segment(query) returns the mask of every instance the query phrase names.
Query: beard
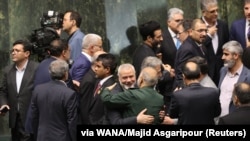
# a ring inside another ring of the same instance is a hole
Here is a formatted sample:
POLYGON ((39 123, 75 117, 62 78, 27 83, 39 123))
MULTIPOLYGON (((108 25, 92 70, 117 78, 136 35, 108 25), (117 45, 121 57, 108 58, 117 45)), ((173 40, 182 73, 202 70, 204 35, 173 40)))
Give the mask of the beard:
POLYGON ((228 60, 230 61, 226 61, 224 64, 225 67, 231 68, 235 65, 236 61, 234 60, 228 60))

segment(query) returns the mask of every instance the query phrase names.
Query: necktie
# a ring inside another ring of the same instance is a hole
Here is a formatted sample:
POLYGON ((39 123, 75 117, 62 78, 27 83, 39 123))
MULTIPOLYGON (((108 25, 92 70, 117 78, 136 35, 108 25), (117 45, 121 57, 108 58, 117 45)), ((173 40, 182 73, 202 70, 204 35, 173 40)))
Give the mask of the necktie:
POLYGON ((96 95, 97 94, 98 94, 101 88, 101 86, 100 82, 99 82, 95 90, 94 95, 95 97, 96 95))
POLYGON ((181 44, 180 40, 178 39, 180 38, 175 37, 177 41, 176 42, 176 47, 178 50, 181 44))
POLYGON ((248 41, 250 41, 250 22, 248 26, 247 37, 248 41))

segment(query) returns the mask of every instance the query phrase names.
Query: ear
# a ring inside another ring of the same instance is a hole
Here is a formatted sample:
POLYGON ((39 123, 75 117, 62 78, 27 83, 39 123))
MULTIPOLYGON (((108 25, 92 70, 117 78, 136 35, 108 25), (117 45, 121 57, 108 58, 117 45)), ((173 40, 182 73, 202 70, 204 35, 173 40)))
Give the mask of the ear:
POLYGON ((233 99, 231 100, 233 100, 233 104, 236 106, 239 106, 240 105, 238 97, 235 95, 233 95, 233 99))

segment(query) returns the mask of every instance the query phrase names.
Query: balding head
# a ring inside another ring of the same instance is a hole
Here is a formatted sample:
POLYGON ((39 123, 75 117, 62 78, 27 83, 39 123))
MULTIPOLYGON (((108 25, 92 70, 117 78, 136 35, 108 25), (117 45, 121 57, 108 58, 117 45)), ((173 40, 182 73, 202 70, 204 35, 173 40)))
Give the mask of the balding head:
POLYGON ((243 83, 239 83, 235 84, 234 91, 233 89, 233 93, 234 99, 233 97, 234 103, 234 104, 238 106, 241 105, 250 104, 250 85, 247 83, 241 82, 243 83))
POLYGON ((154 68, 150 67, 146 67, 141 70, 141 71, 137 82, 139 87, 144 87, 149 86, 147 87, 152 87, 157 84, 158 79, 158 75, 156 70, 154 68))
POLYGON ((182 72, 185 78, 189 80, 192 80, 199 79, 201 71, 200 72, 200 68, 198 64, 194 62, 186 62, 182 68, 182 72))

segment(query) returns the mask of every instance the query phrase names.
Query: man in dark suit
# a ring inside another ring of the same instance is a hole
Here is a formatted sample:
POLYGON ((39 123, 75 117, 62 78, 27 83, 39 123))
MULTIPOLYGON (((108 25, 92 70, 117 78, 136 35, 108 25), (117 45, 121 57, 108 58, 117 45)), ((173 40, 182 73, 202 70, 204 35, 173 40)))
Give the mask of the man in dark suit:
POLYGON ((107 122, 105 116, 105 108, 103 103, 98 93, 99 93, 101 89, 111 85, 115 83, 115 79, 114 75, 116 70, 117 64, 117 62, 115 56, 109 53, 105 54, 102 54, 98 56, 95 62, 94 70, 96 77, 97 78, 101 80, 97 82, 95 86, 95 90, 93 94, 93 98, 89 106, 89 116, 90 124, 107 124, 107 122))
POLYGON ((220 93, 221 113, 220 117, 228 114, 232 112, 235 108, 232 101, 232 93, 234 86, 234 84, 241 82, 245 82, 250 84, 250 70, 246 67, 243 65, 242 60, 243 48, 242 48, 240 43, 236 41, 229 41, 223 45, 223 54, 222 59, 224 62, 224 68, 223 66, 220 72, 220 78, 218 88, 220 89, 220 93))
MULTIPOLYGON (((22 40, 18 40, 13 43, 13 47, 11 51, 11 56, 14 63, 4 68, 3 72, 1 73, 3 76, 1 80, 0 91, 0 111, 6 107, 9 111, 9 126, 11 129, 11 133, 12 141, 27 141, 31 140, 30 135, 26 133, 24 129, 25 121, 28 109, 32 94, 33 89, 33 85, 34 75, 38 65, 39 64, 29 59, 30 53, 31 55, 32 48, 31 44, 27 41, 22 40)), ((6 113, 0 113, 2 116, 6 113)))
MULTIPOLYGON (((38 86, 37 85, 45 83, 50 81, 51 79, 49 72, 49 67, 50 63, 58 59, 64 60, 68 62, 69 61, 70 53, 70 49, 66 40, 58 39, 56 39, 51 42, 49 50, 49 57, 45 59, 39 64, 34 76, 34 87, 38 86)), ((31 111, 31 106, 29 106, 29 107, 25 123, 25 130, 30 133, 33 133, 31 123, 32 118, 31 111)), ((75 89, 72 79, 71 79, 69 75, 69 79, 66 81, 69 88, 75 89)))
POLYGON ((163 31, 163 40, 161 45, 162 61, 164 64, 168 64, 172 67, 174 67, 176 55, 177 50, 179 47, 179 46, 177 47, 178 35, 180 28, 179 30, 180 23, 181 25, 184 20, 184 16, 183 18, 184 13, 181 9, 177 8, 170 8, 168 11, 168 17, 166 22, 167 24, 166 28, 163 31))
POLYGON ((76 58, 76 59, 72 65, 71 69, 70 67, 70 72, 71 76, 74 81, 78 82, 78 87, 80 86, 80 82, 85 73, 90 69, 92 61, 92 56, 93 56, 95 52, 103 50, 102 45, 102 39, 99 35, 95 34, 88 34, 84 36, 83 41, 82 47, 82 51, 78 58, 76 58))
MULTIPOLYGON (((142 70, 137 81, 137 86, 138 84, 139 89, 130 89, 123 92, 120 92, 116 94, 111 94, 111 90, 116 86, 116 83, 104 89, 101 93, 101 98, 106 106, 109 108, 116 109, 122 109, 123 111, 123 117, 131 117, 135 116, 139 113, 145 108, 147 109, 147 114, 150 115, 154 116, 154 120, 153 124, 159 124, 162 122, 159 116, 159 113, 161 109, 162 109, 164 105, 163 96, 157 92, 154 88, 158 80, 158 74, 156 70, 154 68, 150 67, 146 67, 142 69, 142 70)), ((150 120, 147 122, 151 122, 150 120)))
POLYGON ((141 69, 141 64, 145 57, 146 58, 148 56, 156 56, 158 50, 163 39, 162 36, 162 32, 161 27, 159 23, 155 21, 149 21, 145 23, 144 23, 139 26, 139 31, 142 37, 143 41, 143 42, 135 51, 133 57, 133 63, 132 63, 135 68, 136 72, 136 77, 138 77, 141 69))
POLYGON ((76 134, 77 112, 77 96, 76 92, 66 86, 65 80, 67 80, 69 67, 67 63, 63 60, 58 59, 54 61, 50 64, 49 69, 50 74, 52 81, 36 86, 33 93, 31 106, 32 110, 32 123, 34 131, 35 139, 38 141, 53 141, 57 140, 64 141, 76 141, 76 134))
POLYGON ((247 83, 242 82, 240 83, 236 83, 234 87, 232 100, 233 98, 233 104, 238 107, 231 113, 225 116, 219 118, 219 125, 234 125, 232 124, 241 125, 250 125, 250 89, 250 85, 247 83))
POLYGON ((215 124, 214 119, 216 117, 220 114, 221 111, 219 99, 219 91, 213 88, 205 87, 201 86, 199 82, 200 74, 201 73, 199 65, 194 62, 186 62, 182 68, 183 75, 183 79, 186 86, 183 89, 175 91, 171 100, 171 102, 169 110, 169 116, 172 118, 178 118, 178 123, 176 124, 183 125, 205 124, 209 124, 213 125, 215 124))
POLYGON ((183 42, 178 50, 176 55, 175 66, 175 79, 174 88, 178 87, 183 87, 182 73, 181 69, 184 63, 189 59, 196 56, 200 56, 204 58, 206 58, 206 50, 202 44, 206 37, 207 33, 207 27, 205 23, 200 19, 194 19, 192 23, 191 28, 189 31, 189 37, 183 42))
POLYGON ((79 106, 79 124, 90 124, 89 113, 89 107, 93 98, 93 94, 95 89, 95 85, 99 80, 96 76, 94 70, 95 65, 95 61, 100 54, 103 54, 107 52, 102 51, 98 51, 94 53, 93 57, 93 61, 90 69, 86 73, 83 77, 80 83, 79 92, 79 97, 80 101, 79 106))
POLYGON ((223 65, 223 61, 221 58, 223 53, 222 48, 222 47, 229 39, 229 32, 228 25, 227 23, 223 21, 218 19, 218 5, 217 0, 201 0, 200 2, 202 14, 202 18, 200 18, 204 21, 208 28, 208 30, 206 38, 204 42, 204 46, 206 47, 207 53, 207 60, 209 67, 209 71, 208 73, 216 85, 218 85, 219 79, 220 70, 223 65))
MULTIPOLYGON (((113 109, 107 108, 107 112, 106 115, 108 123, 109 123, 113 125, 121 124, 119 125, 130 124, 152 124, 154 120, 154 118, 152 115, 148 115, 146 114, 147 110, 145 109, 144 109, 136 116, 134 116, 123 118, 123 110, 119 109, 113 109)), ((112 94, 116 94, 120 92, 127 91, 125 90, 133 89, 137 88, 136 81, 136 76, 135 70, 133 65, 127 63, 120 65, 118 68, 117 77, 118 75, 118 82, 117 84, 111 91, 112 94)))
POLYGON ((233 21, 232 25, 231 23, 230 34, 230 40, 235 40, 239 42, 243 48, 250 46, 249 40, 250 36, 250 33, 248 37, 248 35, 250 24, 250 0, 244 0, 244 12, 245 18, 240 19, 233 21))

